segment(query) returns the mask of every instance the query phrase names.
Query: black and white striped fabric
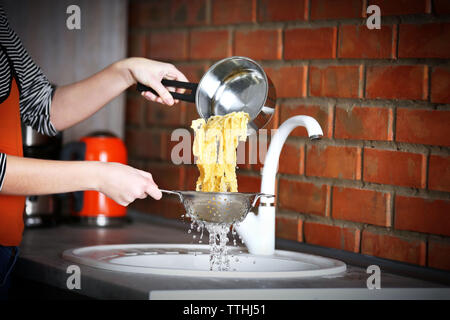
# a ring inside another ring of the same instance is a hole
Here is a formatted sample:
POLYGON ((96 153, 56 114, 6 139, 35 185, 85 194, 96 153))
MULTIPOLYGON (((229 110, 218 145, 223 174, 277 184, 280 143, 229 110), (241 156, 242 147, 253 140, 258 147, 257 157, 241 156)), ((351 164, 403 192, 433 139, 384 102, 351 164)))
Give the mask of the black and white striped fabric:
MULTIPOLYGON (((50 110, 53 93, 55 89, 49 82, 38 66, 34 63, 29 55, 26 51, 17 35, 10 27, 5 13, 3 8, 0 4, 0 111, 0 123, 1 121, 1 102, 5 101, 9 95, 12 77, 15 76, 20 94, 20 111, 21 119, 23 123, 32 127, 40 133, 47 135, 57 135, 56 130, 50 121, 50 110)), ((0 191, 2 187, 6 168, 6 155, 0 152, 0 191)))

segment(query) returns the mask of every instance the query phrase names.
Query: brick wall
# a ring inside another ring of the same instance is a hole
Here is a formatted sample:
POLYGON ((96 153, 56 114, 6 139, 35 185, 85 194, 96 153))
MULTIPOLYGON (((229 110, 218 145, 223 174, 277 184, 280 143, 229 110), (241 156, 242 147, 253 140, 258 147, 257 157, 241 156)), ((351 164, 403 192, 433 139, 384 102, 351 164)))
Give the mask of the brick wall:
MULTIPOLYGON (((324 129, 324 140, 310 143, 303 128, 296 129, 288 139, 281 156, 278 180, 277 217, 276 233, 278 237, 450 271, 450 1, 444 0, 198 0, 147 1, 131 0, 130 4, 129 27, 129 55, 146 57, 172 62, 193 81, 197 81, 213 62, 232 55, 248 56, 260 62, 275 84, 278 96, 277 113, 268 128, 275 128, 292 115, 303 114, 315 117, 324 129), (381 30, 370 30, 365 26, 366 6, 376 4, 381 7, 382 25, 381 30)), ((172 107, 166 107, 146 102, 130 89, 127 106, 126 142, 130 152, 131 164, 152 172, 159 186, 170 189, 193 189, 198 172, 193 165, 173 165, 170 159, 171 146, 170 135, 174 128, 188 128, 192 119, 197 117, 194 105, 183 104, 172 107)), ((178 219, 183 210, 175 200, 165 199, 160 201, 139 200, 133 205, 136 209, 178 219)), ((261 164, 247 164, 239 165, 239 187, 242 192, 259 190, 261 164)))

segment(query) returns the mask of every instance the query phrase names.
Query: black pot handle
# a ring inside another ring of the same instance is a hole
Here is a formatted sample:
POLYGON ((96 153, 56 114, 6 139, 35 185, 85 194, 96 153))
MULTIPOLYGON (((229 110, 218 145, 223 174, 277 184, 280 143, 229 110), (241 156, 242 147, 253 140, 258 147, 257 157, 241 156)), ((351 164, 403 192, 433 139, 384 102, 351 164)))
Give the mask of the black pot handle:
MULTIPOLYGON (((161 82, 164 86, 169 87, 182 88, 192 90, 188 93, 183 93, 183 94, 176 92, 170 92, 170 93, 174 99, 182 100, 183 101, 195 103, 195 99, 196 93, 198 87, 198 83, 193 83, 177 81, 175 80, 163 79, 161 82)), ((140 83, 137 83, 137 91, 141 92, 145 91, 149 91, 158 96, 159 96, 157 92, 152 88, 144 85, 140 83)))

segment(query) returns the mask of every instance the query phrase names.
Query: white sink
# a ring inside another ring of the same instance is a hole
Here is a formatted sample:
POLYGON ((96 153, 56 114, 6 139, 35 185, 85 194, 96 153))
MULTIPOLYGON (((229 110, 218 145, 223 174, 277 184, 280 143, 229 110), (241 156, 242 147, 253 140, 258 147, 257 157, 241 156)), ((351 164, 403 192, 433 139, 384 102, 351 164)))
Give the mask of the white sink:
POLYGON ((126 245, 113 245, 95 246, 66 250, 63 254, 63 258, 76 263, 107 270, 115 271, 174 276, 233 278, 295 278, 319 276, 327 276, 344 272, 347 264, 341 261, 313 255, 288 251, 276 250, 274 255, 266 256, 260 256, 248 254, 246 248, 240 247, 228 247, 230 259, 230 271, 209 271, 209 245, 161 244, 128 244, 126 245))

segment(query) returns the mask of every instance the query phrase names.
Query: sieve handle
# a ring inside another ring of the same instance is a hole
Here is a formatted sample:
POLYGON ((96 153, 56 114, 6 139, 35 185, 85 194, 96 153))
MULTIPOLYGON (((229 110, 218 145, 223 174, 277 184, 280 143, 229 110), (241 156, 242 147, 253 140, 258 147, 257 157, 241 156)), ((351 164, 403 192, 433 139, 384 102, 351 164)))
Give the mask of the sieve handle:
POLYGON ((275 196, 273 195, 263 193, 259 193, 257 194, 256 194, 255 198, 252 204, 252 208, 254 208, 255 207, 257 202, 260 197, 274 198, 273 197, 275 196))
POLYGON ((168 194, 172 194, 177 195, 180 199, 181 202, 183 202, 183 197, 181 192, 173 191, 168 190, 160 189, 161 192, 168 194))

